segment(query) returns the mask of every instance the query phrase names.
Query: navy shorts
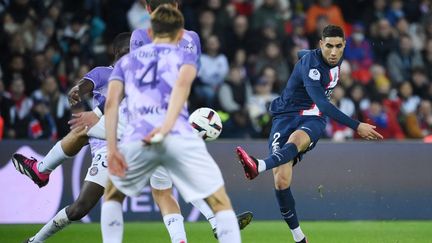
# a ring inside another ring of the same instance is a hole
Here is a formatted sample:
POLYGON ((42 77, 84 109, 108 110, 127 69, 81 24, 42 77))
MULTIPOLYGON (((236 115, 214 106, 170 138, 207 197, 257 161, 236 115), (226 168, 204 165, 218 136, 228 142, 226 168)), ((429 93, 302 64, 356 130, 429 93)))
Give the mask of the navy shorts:
POLYGON ((270 154, 278 150, 285 144, 286 144, 290 136, 294 131, 298 130, 302 130, 308 134, 311 140, 311 144, 307 150, 298 154, 298 155, 294 160, 294 165, 302 159, 303 154, 313 149, 321 136, 325 133, 326 122, 324 118, 316 116, 284 115, 277 115, 273 117, 272 123, 272 127, 269 139, 269 148, 270 154))

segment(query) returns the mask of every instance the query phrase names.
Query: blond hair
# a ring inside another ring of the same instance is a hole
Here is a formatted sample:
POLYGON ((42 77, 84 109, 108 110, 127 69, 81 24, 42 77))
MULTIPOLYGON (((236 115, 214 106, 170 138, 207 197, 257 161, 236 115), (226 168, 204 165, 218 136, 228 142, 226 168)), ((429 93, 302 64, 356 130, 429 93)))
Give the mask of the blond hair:
POLYGON ((156 8, 156 10, 152 12, 151 17, 151 25, 154 37, 168 37, 172 39, 176 37, 180 30, 184 29, 184 20, 183 16, 179 10, 173 6, 169 4, 163 4, 156 8))

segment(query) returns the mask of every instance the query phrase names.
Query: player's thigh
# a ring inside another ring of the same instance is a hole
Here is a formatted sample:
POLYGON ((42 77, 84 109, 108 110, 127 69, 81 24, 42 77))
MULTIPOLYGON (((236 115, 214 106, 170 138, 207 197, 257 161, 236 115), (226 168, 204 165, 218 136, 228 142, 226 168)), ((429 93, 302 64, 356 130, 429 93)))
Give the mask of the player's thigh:
POLYGON ((153 189, 160 190, 166 190, 172 188, 173 184, 171 179, 167 171, 163 166, 159 166, 153 173, 150 179, 150 184, 153 189))
POLYGON ((105 188, 104 195, 104 200, 107 201, 113 200, 121 203, 124 200, 125 196, 122 192, 115 187, 109 178, 105 188))
POLYGON ((274 184, 276 189, 279 190, 283 190, 287 188, 291 185, 292 177, 292 175, 293 161, 290 161, 290 162, 277 167, 272 170, 274 178, 274 184))
POLYGON ((299 139, 303 146, 301 151, 307 151, 313 149, 316 144, 321 137, 325 132, 325 129, 326 123, 324 119, 320 117, 302 117, 298 130, 295 132, 299 134, 300 135, 295 138, 299 139), (307 136, 310 139, 306 139, 307 136))
POLYGON ((88 169, 85 179, 85 181, 87 181, 95 183, 99 185, 104 188, 106 187, 108 180, 108 170, 107 165, 108 167, 107 156, 107 148, 105 147, 100 147, 102 148, 96 150, 92 159, 92 163, 88 169))
POLYGON ((295 131, 289 136, 287 143, 292 143, 296 145, 299 152, 303 152, 303 151, 307 150, 311 142, 311 139, 308 133, 307 133, 303 130, 300 129, 295 131))
POLYGON ((124 143, 118 147, 123 155, 128 167, 124 177, 118 177, 110 174, 110 178, 115 187, 128 196, 136 196, 140 194, 142 190, 147 184, 154 170, 160 165, 159 158, 163 153, 161 145, 153 146, 144 146, 143 141, 132 142, 124 143))
POLYGON ((272 122, 272 126, 269 138, 268 143, 270 154, 274 152, 279 150, 288 140, 289 137, 296 129, 298 122, 295 116, 277 116, 273 118, 272 122))
POLYGON ((212 157, 208 152, 205 144, 203 140, 197 136, 189 137, 185 137, 174 135, 165 137, 164 144, 168 157, 162 161, 162 162, 174 184, 186 202, 206 198, 221 188, 224 184, 221 172, 218 166, 212 157))

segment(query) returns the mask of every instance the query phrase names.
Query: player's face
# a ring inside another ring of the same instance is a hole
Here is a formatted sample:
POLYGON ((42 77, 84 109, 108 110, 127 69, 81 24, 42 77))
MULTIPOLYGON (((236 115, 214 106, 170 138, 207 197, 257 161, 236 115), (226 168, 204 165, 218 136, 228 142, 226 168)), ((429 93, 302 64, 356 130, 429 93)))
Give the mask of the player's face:
POLYGON ((321 40, 320 41, 320 46, 324 60, 331 66, 337 65, 337 64, 342 57, 344 51, 345 45, 345 41, 343 38, 339 37, 327 37, 321 40))

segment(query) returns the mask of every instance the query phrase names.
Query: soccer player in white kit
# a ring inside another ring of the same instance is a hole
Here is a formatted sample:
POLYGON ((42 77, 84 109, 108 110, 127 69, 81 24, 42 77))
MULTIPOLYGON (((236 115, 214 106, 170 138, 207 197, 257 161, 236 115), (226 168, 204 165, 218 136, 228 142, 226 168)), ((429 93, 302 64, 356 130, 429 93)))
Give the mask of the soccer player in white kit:
POLYGON ((184 22, 183 17, 177 9, 170 5, 163 5, 158 7, 151 17, 153 40, 153 44, 146 45, 120 59, 111 74, 105 110, 109 168, 113 184, 121 191, 127 195, 134 196, 138 195, 149 180, 153 172, 158 166, 163 165, 182 196, 188 202, 199 199, 205 199, 214 212, 218 226, 217 233, 220 242, 241 242, 239 227, 229 199, 225 191, 222 175, 216 163, 206 150, 205 143, 193 131, 187 120, 188 115, 186 103, 197 70, 195 56, 177 46, 182 34, 184 22), (119 103, 125 96, 127 106, 128 122, 119 147, 117 147, 117 133, 118 111, 119 103))

